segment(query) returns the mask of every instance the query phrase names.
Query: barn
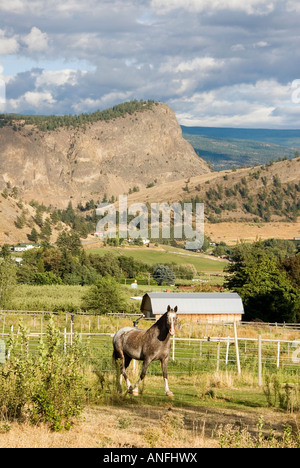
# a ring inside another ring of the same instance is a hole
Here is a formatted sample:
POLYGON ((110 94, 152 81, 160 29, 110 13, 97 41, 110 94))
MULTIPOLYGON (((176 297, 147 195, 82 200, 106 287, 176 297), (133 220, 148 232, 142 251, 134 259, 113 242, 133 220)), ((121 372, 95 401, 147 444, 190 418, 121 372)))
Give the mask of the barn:
POLYGON ((153 318, 157 319, 166 312, 169 304, 173 309, 177 304, 178 310, 177 315, 179 319, 189 319, 194 321, 206 323, 223 322, 232 322, 241 321, 244 310, 242 300, 237 293, 170 293, 152 292, 144 295, 142 299, 141 308, 141 312, 148 318, 153 318))

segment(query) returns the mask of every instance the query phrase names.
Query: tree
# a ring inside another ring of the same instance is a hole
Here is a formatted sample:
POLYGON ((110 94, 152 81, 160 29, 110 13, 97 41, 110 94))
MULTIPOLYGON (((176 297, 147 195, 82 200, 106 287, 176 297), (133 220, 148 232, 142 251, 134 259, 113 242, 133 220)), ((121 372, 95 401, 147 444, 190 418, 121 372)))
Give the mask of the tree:
POLYGON ((38 233, 36 229, 34 228, 33 228, 30 234, 27 235, 29 241, 30 240, 32 242, 37 243, 38 239, 38 233))
POLYGON ((11 299, 16 282, 16 266, 9 258, 5 258, 2 262, 0 260, 0 307, 3 308, 8 307, 9 303, 11 299))
POLYGON ((74 232, 70 233, 63 231, 59 235, 56 243, 59 249, 64 250, 66 250, 70 252, 74 255, 79 255, 82 249, 82 246, 80 238, 78 234, 74 232))
POLYGON ((153 273, 153 277, 155 281, 156 281, 158 285, 163 285, 161 284, 165 283, 168 285, 172 284, 175 282, 176 278, 175 274, 172 268, 171 268, 166 265, 157 265, 154 270, 153 273))
POLYGON ((288 275, 290 279, 290 280, 294 286, 295 287, 300 289, 300 254, 296 254, 298 255, 292 256, 290 257, 283 262, 283 266, 288 275))
POLYGON ((234 262, 226 270, 233 274, 225 281, 225 287, 237 292, 241 297, 243 301, 245 310, 245 320, 259 319, 271 322, 296 322, 298 318, 300 303, 300 297, 299 292, 291 283, 288 278, 286 273, 281 269, 275 256, 265 251, 259 242, 251 246, 239 246, 233 253, 232 257, 234 262))
POLYGON ((82 302, 82 309, 99 314, 114 313, 123 312, 128 307, 121 291, 120 286, 114 278, 107 276, 108 277, 99 278, 90 288, 89 292, 83 297, 82 302))
POLYGON ((7 259, 11 257, 11 255, 10 248, 8 244, 4 244, 1 249, 0 253, 0 257, 4 257, 2 258, 7 259))

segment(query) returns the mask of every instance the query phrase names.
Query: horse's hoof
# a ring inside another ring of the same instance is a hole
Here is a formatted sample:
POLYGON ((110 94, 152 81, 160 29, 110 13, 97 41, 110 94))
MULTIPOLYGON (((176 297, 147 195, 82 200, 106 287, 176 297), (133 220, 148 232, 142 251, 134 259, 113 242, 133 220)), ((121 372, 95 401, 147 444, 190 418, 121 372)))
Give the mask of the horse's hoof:
POLYGON ((174 396, 174 395, 171 391, 167 391, 169 392, 166 392, 166 396, 170 397, 168 398, 173 398, 174 396))
POLYGON ((133 390, 132 393, 133 396, 138 396, 139 393, 138 390, 133 390))

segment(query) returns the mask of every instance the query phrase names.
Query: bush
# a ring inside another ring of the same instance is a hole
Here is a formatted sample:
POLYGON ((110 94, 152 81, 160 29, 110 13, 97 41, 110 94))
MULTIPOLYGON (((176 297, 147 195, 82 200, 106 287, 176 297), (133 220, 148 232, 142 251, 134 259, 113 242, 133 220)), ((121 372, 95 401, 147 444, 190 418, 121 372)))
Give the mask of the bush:
POLYGON ((29 346, 27 333, 24 327, 20 326, 20 333, 16 336, 11 335, 8 350, 7 362, 0 368, 0 407, 2 411, 1 417, 11 420, 16 419, 20 421, 28 419, 33 423, 46 422, 52 430, 58 431, 64 428, 69 429, 72 423, 72 418, 78 416, 83 409, 84 397, 84 378, 82 362, 82 352, 78 342, 74 340, 72 345, 64 349, 59 331, 54 328, 52 319, 49 320, 45 341, 39 344, 38 356, 29 354, 28 350, 29 346))
POLYGON ((63 283, 60 277, 56 276, 53 272, 49 271, 51 272, 37 273, 35 273, 34 278, 34 283, 38 285, 44 285, 63 284, 63 283))
POLYGON ((82 309, 95 313, 100 314, 124 312, 127 308, 127 305, 120 288, 120 286, 114 278, 107 276, 108 277, 99 278, 95 283, 90 289, 88 293, 83 297, 82 304, 82 309))

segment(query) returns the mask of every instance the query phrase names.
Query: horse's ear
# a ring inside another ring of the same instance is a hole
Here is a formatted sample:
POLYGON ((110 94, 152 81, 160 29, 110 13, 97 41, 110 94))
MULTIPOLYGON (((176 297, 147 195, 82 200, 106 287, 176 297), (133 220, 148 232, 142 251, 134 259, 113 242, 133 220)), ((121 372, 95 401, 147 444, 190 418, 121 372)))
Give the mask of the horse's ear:
POLYGON ((168 313, 171 309, 170 305, 168 305, 167 310, 168 313))
POLYGON ((176 305, 174 309, 175 313, 176 313, 178 309, 178 307, 176 305))

